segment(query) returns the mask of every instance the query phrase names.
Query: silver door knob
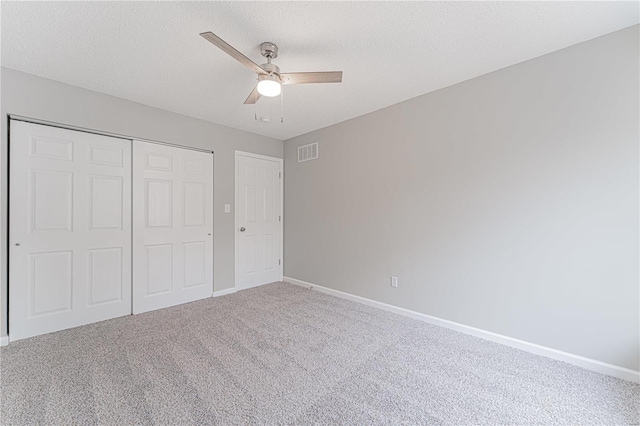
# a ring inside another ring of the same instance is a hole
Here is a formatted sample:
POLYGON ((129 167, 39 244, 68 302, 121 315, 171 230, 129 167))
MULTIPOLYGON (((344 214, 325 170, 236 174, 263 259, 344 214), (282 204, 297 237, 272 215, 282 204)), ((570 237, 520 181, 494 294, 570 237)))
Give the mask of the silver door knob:
POLYGON ((15 246, 19 246, 22 244, 18 242, 19 243, 15 243, 15 246))
POLYGON ((241 227, 240 230, 240 232, 244 232, 246 229, 243 227, 241 227))

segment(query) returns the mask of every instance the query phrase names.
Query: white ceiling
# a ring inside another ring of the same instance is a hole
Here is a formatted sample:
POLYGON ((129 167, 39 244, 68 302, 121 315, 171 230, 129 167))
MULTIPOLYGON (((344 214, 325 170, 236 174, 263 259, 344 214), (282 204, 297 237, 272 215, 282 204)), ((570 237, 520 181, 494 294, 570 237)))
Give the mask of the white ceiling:
POLYGON ((639 23, 639 4, 634 2, 270 2, 1 2, 1 62, 3 66, 259 134, 285 139, 346 120, 446 86, 639 23), (260 64, 259 43, 270 40, 280 47, 280 56, 274 61, 284 72, 344 70, 343 84, 286 86, 284 98, 285 124, 279 124, 279 101, 262 98, 256 107, 242 104, 254 85, 255 75, 198 35, 202 31, 212 31, 260 64), (277 118, 269 124, 254 121, 254 113, 277 118))

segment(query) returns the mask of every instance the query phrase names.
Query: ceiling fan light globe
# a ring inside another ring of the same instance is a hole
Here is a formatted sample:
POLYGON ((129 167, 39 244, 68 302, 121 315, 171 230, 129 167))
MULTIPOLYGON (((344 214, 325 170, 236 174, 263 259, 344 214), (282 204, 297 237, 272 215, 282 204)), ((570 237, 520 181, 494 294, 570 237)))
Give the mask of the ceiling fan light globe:
POLYGON ((280 82, 273 80, 269 79, 265 79, 259 81, 257 85, 257 90, 260 95, 267 97, 275 97, 280 95, 282 90, 280 82))

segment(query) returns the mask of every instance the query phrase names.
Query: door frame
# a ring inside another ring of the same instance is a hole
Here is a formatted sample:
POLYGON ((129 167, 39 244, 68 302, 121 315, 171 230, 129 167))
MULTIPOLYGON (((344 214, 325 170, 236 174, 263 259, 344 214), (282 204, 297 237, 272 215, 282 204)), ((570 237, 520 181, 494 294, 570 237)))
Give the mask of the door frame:
POLYGON ((279 165, 279 170, 280 190, 281 194, 280 201, 280 212, 281 217, 280 226, 280 248, 279 257, 282 261, 279 266, 280 272, 279 277, 282 282, 284 275, 284 223, 285 219, 284 210, 284 172, 283 167, 284 163, 284 159, 265 155, 237 150, 235 150, 235 165, 234 204, 234 250, 235 254, 234 259, 234 287, 236 291, 248 289, 257 286, 243 287, 239 287, 239 241, 240 237, 239 232, 239 174, 240 170, 239 163, 240 156, 252 157, 253 158, 277 162, 279 165))

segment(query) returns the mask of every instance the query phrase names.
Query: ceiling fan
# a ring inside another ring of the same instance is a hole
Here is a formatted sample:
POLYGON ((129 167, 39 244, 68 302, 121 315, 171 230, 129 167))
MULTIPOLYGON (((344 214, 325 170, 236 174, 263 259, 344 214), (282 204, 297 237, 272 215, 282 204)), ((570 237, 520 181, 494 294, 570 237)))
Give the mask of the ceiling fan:
POLYGON ((278 58, 278 47, 273 43, 267 42, 261 43, 261 55, 268 59, 266 64, 258 65, 220 38, 211 32, 203 32, 200 35, 258 75, 258 81, 256 86, 245 101, 244 104, 255 104, 261 96, 271 97, 280 96, 283 85, 322 83, 338 83, 342 82, 342 71, 282 73, 277 65, 271 63, 272 59, 278 58))

